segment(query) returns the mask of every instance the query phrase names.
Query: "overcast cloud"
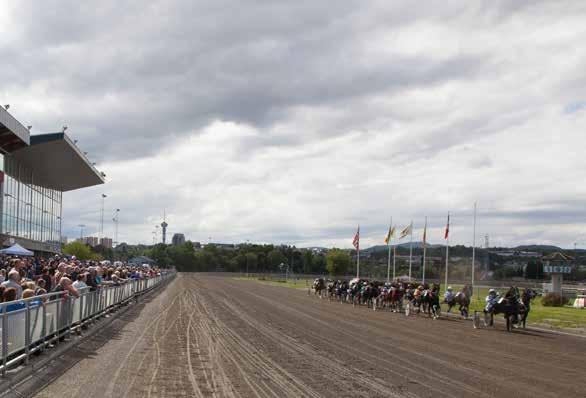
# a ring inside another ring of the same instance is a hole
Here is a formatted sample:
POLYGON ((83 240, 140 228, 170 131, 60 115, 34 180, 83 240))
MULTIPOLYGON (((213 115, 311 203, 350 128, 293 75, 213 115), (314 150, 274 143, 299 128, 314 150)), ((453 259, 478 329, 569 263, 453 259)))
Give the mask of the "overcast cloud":
POLYGON ((106 193, 106 233, 113 234, 111 215, 120 207, 120 241, 148 243, 166 208, 170 234, 181 231, 191 240, 227 242, 251 241, 349 247, 358 222, 366 245, 382 243, 391 215, 401 226, 414 219, 418 241, 425 215, 429 217, 431 241, 441 242, 447 211, 452 211, 452 243, 472 244, 472 203, 478 201, 478 243, 489 233, 492 245, 539 243, 586 247, 586 190, 583 152, 586 144, 586 1, 437 1, 415 6, 412 1, 105 1, 90 4, 76 1, 10 1, 0 9, 1 101, 11 104, 10 112, 36 133, 53 132, 68 124, 68 132, 108 176, 106 185, 65 194, 64 235, 79 236, 78 223, 87 224, 86 235, 97 232, 101 193, 106 193))

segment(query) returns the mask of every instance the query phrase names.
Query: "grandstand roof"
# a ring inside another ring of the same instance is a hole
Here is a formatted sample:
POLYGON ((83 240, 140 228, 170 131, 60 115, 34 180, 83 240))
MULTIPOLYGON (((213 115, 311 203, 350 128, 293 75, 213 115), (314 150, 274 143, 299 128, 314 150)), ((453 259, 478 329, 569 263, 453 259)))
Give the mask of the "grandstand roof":
POLYGON ((65 133, 52 133, 48 134, 30 136, 30 146, 13 151, 12 156, 26 167, 34 171, 35 184, 62 191, 68 191, 101 184, 105 182, 103 175, 89 162, 87 158, 65 133))

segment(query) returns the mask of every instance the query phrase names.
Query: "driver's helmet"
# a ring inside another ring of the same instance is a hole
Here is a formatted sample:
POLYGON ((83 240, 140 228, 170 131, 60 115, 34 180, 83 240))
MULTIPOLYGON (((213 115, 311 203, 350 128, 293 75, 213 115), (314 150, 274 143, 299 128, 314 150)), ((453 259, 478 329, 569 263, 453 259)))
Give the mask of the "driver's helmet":
POLYGON ((452 291, 452 287, 450 285, 447 289, 447 291, 452 291))
POLYGON ((491 288, 488 293, 490 294, 488 295, 496 295, 496 290, 491 288))
POLYGON ((423 290, 423 286, 421 285, 419 285, 418 288, 418 290, 423 290))

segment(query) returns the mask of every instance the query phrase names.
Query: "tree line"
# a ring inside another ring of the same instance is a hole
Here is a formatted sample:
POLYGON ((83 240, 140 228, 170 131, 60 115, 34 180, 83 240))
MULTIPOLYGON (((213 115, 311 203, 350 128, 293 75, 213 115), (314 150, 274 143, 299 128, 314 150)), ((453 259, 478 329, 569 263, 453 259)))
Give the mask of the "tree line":
POLYGON ((300 249, 293 246, 283 245, 279 246, 271 245, 245 244, 229 247, 207 244, 202 249, 194 247, 193 243, 188 241, 184 244, 175 246, 170 245, 158 244, 147 250, 145 254, 160 264, 174 266, 178 271, 187 272, 196 272, 217 271, 263 273, 268 272, 284 272, 288 266, 289 271, 294 273, 321 274, 329 273, 339 275, 346 274, 350 268, 352 260, 348 250, 332 249, 325 254, 308 249, 300 249))

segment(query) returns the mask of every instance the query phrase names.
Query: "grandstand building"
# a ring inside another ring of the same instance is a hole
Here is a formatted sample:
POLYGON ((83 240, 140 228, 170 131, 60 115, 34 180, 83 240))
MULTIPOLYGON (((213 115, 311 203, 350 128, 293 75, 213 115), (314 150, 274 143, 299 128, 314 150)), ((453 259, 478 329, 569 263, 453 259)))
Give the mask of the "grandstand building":
POLYGON ((37 253, 57 253, 61 251, 62 237, 62 197, 64 192, 105 183, 104 176, 90 163, 85 155, 64 132, 31 136, 28 130, 6 110, 0 106, 0 209, 0 246, 9 246, 16 243, 37 253))

